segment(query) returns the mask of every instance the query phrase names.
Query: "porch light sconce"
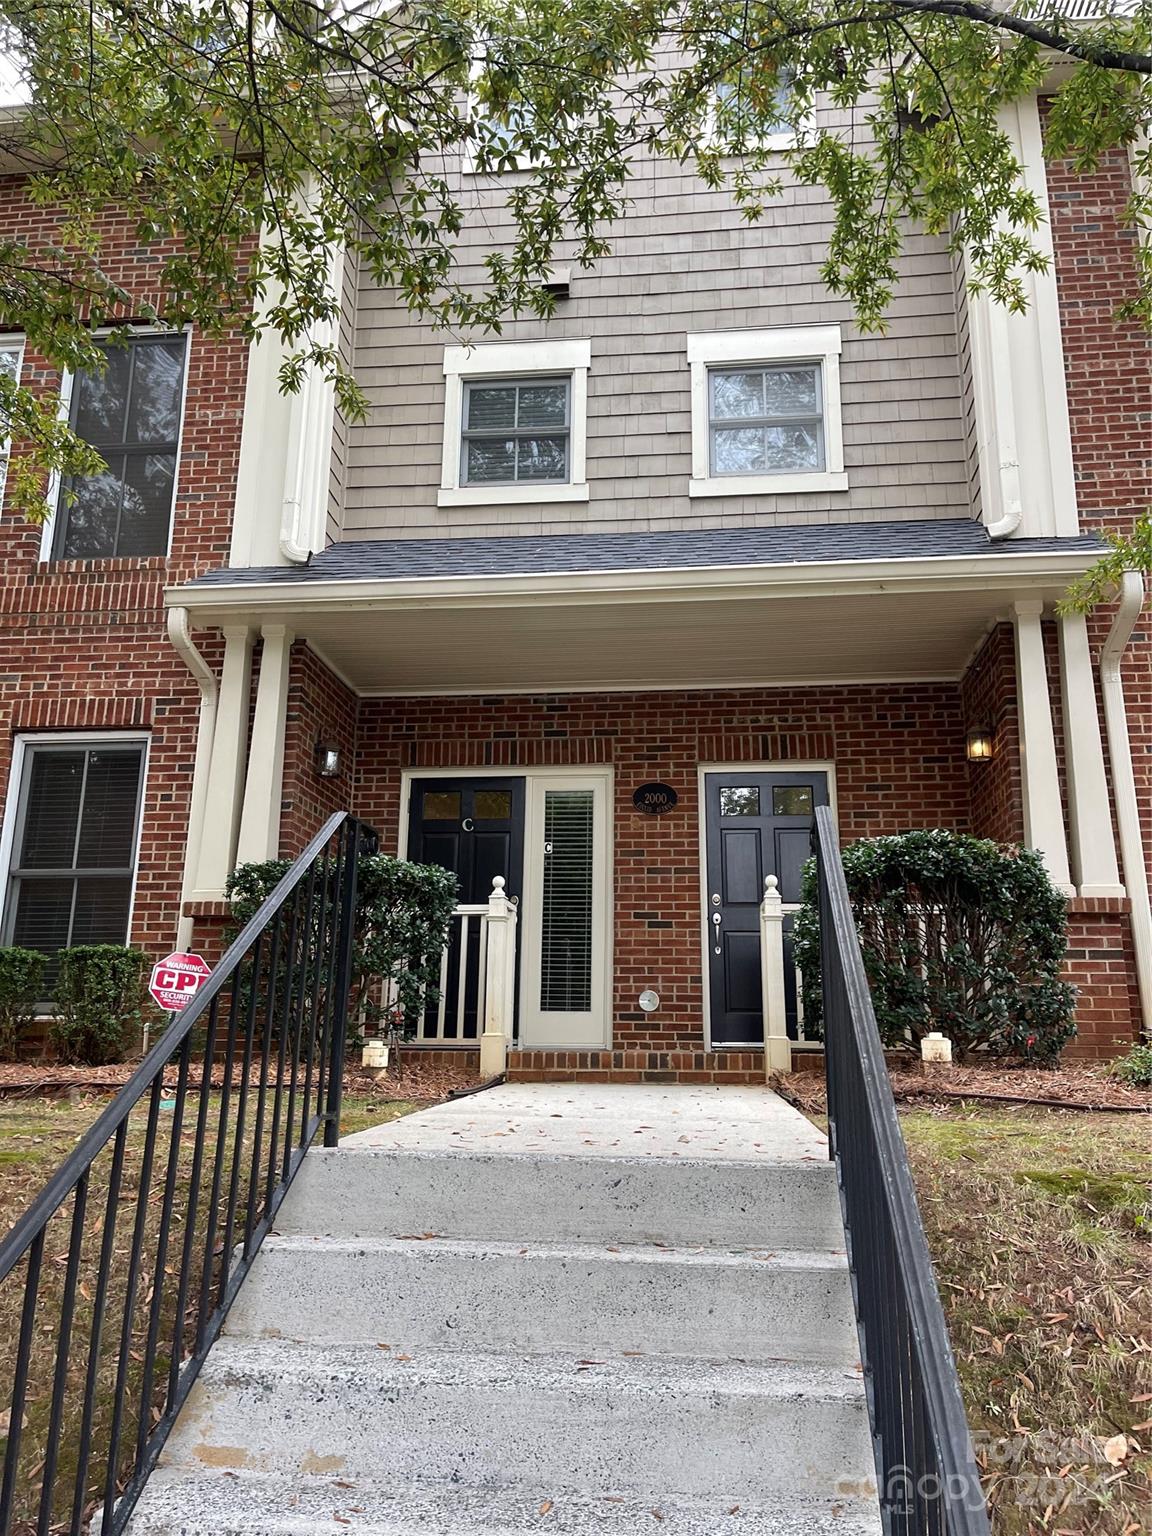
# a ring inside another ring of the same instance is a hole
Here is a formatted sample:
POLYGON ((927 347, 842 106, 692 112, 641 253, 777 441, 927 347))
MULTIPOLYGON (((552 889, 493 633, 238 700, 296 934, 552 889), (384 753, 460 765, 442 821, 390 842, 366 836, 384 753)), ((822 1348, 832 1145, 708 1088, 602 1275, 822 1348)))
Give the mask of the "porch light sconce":
POLYGON ((319 777, 329 779, 337 777, 340 773, 341 757, 339 746, 334 741, 321 739, 317 743, 315 749, 316 772, 319 777))
POLYGON ((994 754, 994 731, 990 725, 983 724, 969 729, 966 738, 966 755, 969 762, 983 762, 990 761, 994 754))

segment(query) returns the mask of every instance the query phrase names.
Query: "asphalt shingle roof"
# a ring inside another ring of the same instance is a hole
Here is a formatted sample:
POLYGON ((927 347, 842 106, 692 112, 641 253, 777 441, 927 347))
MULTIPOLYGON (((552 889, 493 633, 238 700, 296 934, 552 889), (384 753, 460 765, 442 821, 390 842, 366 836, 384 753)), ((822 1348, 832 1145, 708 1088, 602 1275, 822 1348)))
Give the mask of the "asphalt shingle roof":
POLYGON ((884 560, 1092 551, 1105 547, 1094 537, 990 540, 979 522, 958 519, 810 525, 789 527, 605 534, 348 541, 335 544, 314 556, 306 566, 220 569, 206 573, 191 584, 195 587, 245 584, 379 581, 431 578, 682 569, 793 564, 867 559, 884 560))

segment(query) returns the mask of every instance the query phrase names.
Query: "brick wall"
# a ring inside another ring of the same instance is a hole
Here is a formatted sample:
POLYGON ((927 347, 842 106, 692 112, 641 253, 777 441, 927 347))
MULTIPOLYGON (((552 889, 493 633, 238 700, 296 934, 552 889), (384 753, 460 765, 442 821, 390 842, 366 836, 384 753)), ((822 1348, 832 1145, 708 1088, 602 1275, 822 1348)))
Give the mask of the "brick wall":
POLYGON ((281 829, 281 853, 295 857, 333 812, 350 808, 351 780, 357 736, 357 698, 314 654, 304 642, 296 642, 292 649, 287 710, 281 829), (315 770, 315 750, 318 740, 333 741, 340 751, 341 771, 335 779, 320 778, 315 770))
MULTIPOLYGON (((41 532, 10 512, 2 515, 5 560, 0 575, 0 800, 8 793, 11 744, 16 732, 146 728, 151 740, 131 941, 162 954, 175 939, 200 693, 165 634, 162 597, 164 587, 226 563, 231 529, 248 348, 238 333, 216 340, 194 333, 190 341, 187 393, 170 557, 39 563, 41 532)), ((110 212, 104 222, 100 262, 110 277, 140 300, 162 298, 154 289, 159 248, 141 248, 128 221, 110 212)), ((55 216, 32 205, 19 178, 0 178, 0 237, 22 239, 35 246, 57 238, 55 216)), ((57 388, 59 380, 42 358, 28 352, 24 361, 23 380, 45 390, 57 388)), ((218 663, 220 647, 214 635, 196 635, 210 659, 218 663)))
POLYGON ((361 709, 352 807, 378 827, 385 852, 397 849, 401 768, 472 768, 610 763, 615 771, 614 1043, 621 1047, 699 1047, 703 1002, 701 952, 697 770, 700 763, 834 761, 839 818, 845 840, 923 825, 968 827, 968 789, 959 688, 950 684, 759 691, 585 695, 538 697, 364 700, 361 709), (655 819, 634 813, 632 790, 650 780, 666 780, 678 790, 679 804, 672 814, 655 819), (646 985, 656 987, 662 1001, 658 1024, 636 1009, 636 997, 646 985))
POLYGON ((989 725, 994 733, 994 757, 989 761, 968 764, 972 833, 1001 842, 1020 841, 1023 836, 1023 806, 1013 629, 1010 624, 999 624, 990 633, 965 672, 960 688, 964 720, 968 726, 989 725))
MULTIPOLYGON (((1061 160, 1048 164, 1048 186, 1067 379, 1077 497, 1083 527, 1129 531, 1138 515, 1152 507, 1152 338, 1136 323, 1116 320, 1117 309, 1136 292, 1136 230, 1122 219, 1131 190, 1131 170, 1125 150, 1105 154, 1097 170, 1082 174, 1061 160)), ((1140 801, 1145 851, 1152 871, 1152 619, 1147 606, 1126 659, 1124 676, 1138 797, 1140 801)), ((1104 608, 1090 618, 1089 629, 1095 655, 1108 631, 1114 610, 1104 608)))

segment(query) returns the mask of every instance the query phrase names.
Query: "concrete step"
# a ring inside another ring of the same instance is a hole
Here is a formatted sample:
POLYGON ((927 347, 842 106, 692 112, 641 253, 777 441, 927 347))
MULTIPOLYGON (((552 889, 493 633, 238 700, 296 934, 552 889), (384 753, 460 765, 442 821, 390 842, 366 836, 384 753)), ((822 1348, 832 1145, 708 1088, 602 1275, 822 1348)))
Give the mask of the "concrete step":
POLYGON ((228 1319, 229 1334, 341 1342, 381 1340, 397 1348, 454 1348, 490 1351, 725 1355, 734 1349, 747 1359, 782 1359, 852 1365, 859 1359, 846 1258, 829 1253, 697 1251, 650 1245, 521 1245, 453 1239, 329 1239, 271 1236, 266 1241, 228 1319))
MULTIPOLYGON (((579 1490, 588 1495, 633 1494, 640 1498, 726 1498, 733 1504, 796 1497, 823 1500, 869 1495, 874 1475, 862 1380, 854 1369, 734 1360, 546 1356, 386 1350, 376 1347, 224 1339, 212 1349, 165 1453, 169 1464, 202 1471, 249 1471, 293 1478, 303 1474, 393 1484, 421 1477, 478 1487, 521 1486, 579 1490)), ((392 1298, 379 1298, 384 1317, 392 1298)))
POLYGON ((558 1155, 474 1152, 461 1154, 414 1150, 316 1150, 310 1151, 277 1217, 278 1232, 346 1237, 377 1237, 429 1230, 445 1236, 512 1242, 642 1243, 806 1251, 843 1249, 844 1239, 832 1166, 822 1157, 756 1161, 696 1158, 558 1155))
POLYGON ((536 1530, 554 1536, 630 1536, 647 1529, 670 1536, 833 1536, 880 1536, 879 1516, 853 1500, 821 1503, 807 1501, 746 1505, 717 1498, 638 1500, 630 1496, 595 1497, 549 1489, 478 1489, 422 1484, 390 1489, 378 1483, 319 1478, 271 1479, 243 1473, 213 1480, 162 1467, 150 1480, 129 1526, 131 1536, 350 1536, 520 1536, 536 1530))

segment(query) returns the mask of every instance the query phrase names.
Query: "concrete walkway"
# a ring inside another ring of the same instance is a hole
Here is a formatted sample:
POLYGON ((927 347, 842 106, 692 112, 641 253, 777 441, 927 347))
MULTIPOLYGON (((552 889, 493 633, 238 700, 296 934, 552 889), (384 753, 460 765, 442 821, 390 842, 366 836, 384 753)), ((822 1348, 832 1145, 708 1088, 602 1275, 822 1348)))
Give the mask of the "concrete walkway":
POLYGON ((767 1088, 736 1086, 508 1083, 342 1138, 341 1148, 552 1156, 660 1158, 754 1162, 827 1161, 827 1139, 804 1116, 767 1088))

